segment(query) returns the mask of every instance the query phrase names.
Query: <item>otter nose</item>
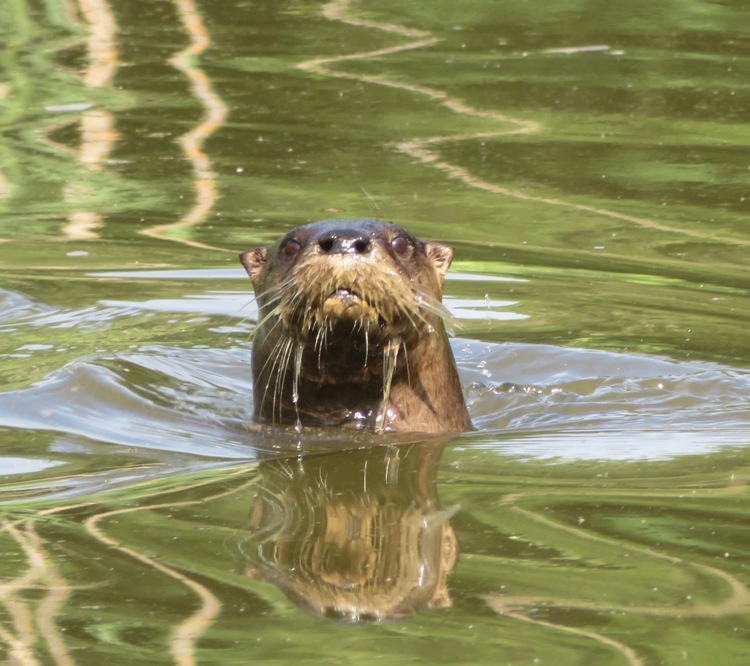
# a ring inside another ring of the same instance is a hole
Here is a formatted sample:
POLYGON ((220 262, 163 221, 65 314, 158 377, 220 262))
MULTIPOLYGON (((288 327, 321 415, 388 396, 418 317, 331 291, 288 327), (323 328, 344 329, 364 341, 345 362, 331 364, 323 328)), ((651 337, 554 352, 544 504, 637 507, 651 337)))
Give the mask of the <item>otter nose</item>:
POLYGON ((318 244, 322 252, 326 254, 363 254, 368 252, 371 248, 371 240, 369 236, 358 230, 339 230, 329 232, 324 235, 318 240, 318 244))

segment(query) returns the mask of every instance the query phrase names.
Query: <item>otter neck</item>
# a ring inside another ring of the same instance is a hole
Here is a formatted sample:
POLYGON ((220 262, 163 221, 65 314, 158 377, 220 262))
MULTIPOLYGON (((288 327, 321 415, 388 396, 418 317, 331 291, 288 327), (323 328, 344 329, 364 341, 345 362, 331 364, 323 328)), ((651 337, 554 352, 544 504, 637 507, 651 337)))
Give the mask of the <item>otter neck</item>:
POLYGON ((383 344, 367 345, 353 358, 347 358, 357 346, 350 342, 343 345, 340 353, 336 345, 327 347, 325 355, 311 355, 302 347, 297 347, 296 360, 292 375, 292 398, 297 420, 319 419, 323 425, 348 425, 385 430, 390 428, 397 415, 390 400, 392 387, 408 378, 409 370, 405 354, 399 353, 404 342, 400 337, 394 337, 383 344), (307 409, 308 403, 317 405, 314 413, 307 409), (321 414, 320 406, 321 402, 327 406, 327 411, 321 414))
POLYGON ((418 345, 392 338, 386 345, 372 345, 366 357, 360 357, 359 365, 347 366, 344 373, 330 357, 336 346, 328 347, 325 354, 319 355, 313 346, 297 344, 284 369, 272 377, 261 375, 259 385, 266 386, 276 398, 272 403, 267 398, 256 412, 256 417, 269 422, 301 423, 322 426, 344 426, 397 431, 406 430, 430 433, 458 432, 472 429, 452 355, 443 326, 439 325, 421 334, 418 345))

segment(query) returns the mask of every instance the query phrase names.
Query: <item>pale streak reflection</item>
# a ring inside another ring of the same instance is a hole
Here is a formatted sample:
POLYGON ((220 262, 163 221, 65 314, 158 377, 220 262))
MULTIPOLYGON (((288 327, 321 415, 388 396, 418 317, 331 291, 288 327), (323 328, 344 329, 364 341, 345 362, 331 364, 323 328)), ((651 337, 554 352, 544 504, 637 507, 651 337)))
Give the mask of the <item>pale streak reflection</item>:
POLYGON ((190 80, 192 92, 204 107, 204 114, 199 124, 179 139, 179 143, 187 159, 192 163, 196 198, 194 206, 176 222, 144 229, 142 233, 152 237, 169 240, 204 249, 221 249, 185 237, 180 231, 197 226, 205 220, 218 199, 216 176, 212 169, 210 160, 202 148, 204 141, 222 126, 228 115, 228 109, 211 85, 210 80, 204 71, 194 65, 194 61, 210 46, 211 40, 193 0, 173 0, 181 20, 191 40, 188 47, 174 56, 169 62, 190 80))
MULTIPOLYGON (((78 0, 78 15, 90 30, 87 41, 88 65, 83 75, 85 85, 92 88, 105 88, 110 86, 118 66, 118 61, 115 40, 117 25, 107 0, 78 0)), ((114 117, 110 111, 93 109, 84 112, 80 118, 81 144, 77 154, 79 161, 91 170, 100 170, 108 158, 117 140, 114 117)), ((68 222, 63 228, 64 235, 72 239, 91 239, 99 237, 98 228, 102 226, 101 214, 91 210, 73 210, 68 217, 68 222)), ((65 202, 75 207, 75 203, 91 195, 91 187, 84 182, 72 181, 64 190, 65 202)), ((74 7, 69 7, 72 15, 74 7)))
MULTIPOLYGON (((10 187, 6 177, 0 169, 0 199, 5 198, 9 195, 10 187)), ((5 84, 0 83, 0 103, 9 95, 9 89, 5 84)), ((1 243, 3 239, 0 239, 1 243)))
POLYGON ((9 663, 21 666, 33 666, 42 663, 37 659, 36 649, 42 643, 57 666, 74 666, 74 662, 62 638, 60 629, 55 622, 55 617, 70 595, 73 587, 66 583, 53 560, 47 557, 43 548, 43 542, 37 533, 32 520, 13 522, 6 520, 0 526, 0 532, 8 534, 23 553, 27 566, 26 570, 14 578, 6 578, 0 586, 0 604, 9 620, 4 626, 0 626, 0 640, 7 645, 9 663), (35 591, 33 598, 28 595, 29 591, 35 591))
POLYGON ((544 196, 484 180, 466 168, 442 158, 438 149, 442 144, 523 135, 537 135, 544 129, 541 124, 529 118, 512 117, 498 111, 478 109, 449 94, 446 90, 384 77, 337 69, 336 66, 357 61, 364 61, 434 46, 441 41, 430 31, 387 23, 356 18, 350 14, 356 0, 329 0, 322 9, 323 16, 329 20, 357 27, 376 30, 409 40, 390 47, 311 59, 298 64, 299 69, 321 75, 406 91, 425 97, 462 116, 485 119, 498 124, 499 128, 484 132, 466 132, 422 138, 405 139, 392 144, 394 148, 417 162, 436 169, 468 186, 491 194, 573 210, 583 213, 620 220, 648 229, 732 244, 750 245, 749 241, 694 229, 680 228, 668 225, 655 218, 647 218, 625 212, 544 196))

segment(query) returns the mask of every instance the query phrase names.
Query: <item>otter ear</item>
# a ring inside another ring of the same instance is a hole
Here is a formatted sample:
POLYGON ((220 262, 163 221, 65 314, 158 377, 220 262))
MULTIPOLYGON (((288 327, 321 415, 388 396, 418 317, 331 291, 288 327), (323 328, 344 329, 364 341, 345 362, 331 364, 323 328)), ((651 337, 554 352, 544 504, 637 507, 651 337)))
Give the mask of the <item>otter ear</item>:
POLYGON ((454 251, 452 247, 437 243, 425 243, 425 249, 427 256, 437 271, 442 283, 454 257, 454 251))
POLYGON ((240 255, 240 260, 253 283, 256 285, 260 272, 267 262, 270 247, 265 246, 252 249, 245 252, 240 255))

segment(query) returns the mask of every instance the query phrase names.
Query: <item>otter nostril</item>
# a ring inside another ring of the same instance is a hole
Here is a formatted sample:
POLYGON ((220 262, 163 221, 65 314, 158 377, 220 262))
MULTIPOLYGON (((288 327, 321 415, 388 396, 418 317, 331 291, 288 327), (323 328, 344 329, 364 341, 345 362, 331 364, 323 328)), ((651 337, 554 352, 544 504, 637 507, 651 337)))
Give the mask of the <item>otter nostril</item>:
POLYGON ((351 234, 347 232, 336 232, 330 233, 318 239, 318 245, 322 253, 327 254, 363 254, 371 251, 371 238, 358 234, 351 234))
POLYGON ((363 253, 367 252, 370 248, 370 243, 369 239, 364 238, 358 239, 353 242, 353 248, 356 253, 363 253))
POLYGON ((318 243, 321 250, 325 253, 330 253, 333 249, 335 242, 335 238, 331 237, 327 237, 319 240, 318 243))

